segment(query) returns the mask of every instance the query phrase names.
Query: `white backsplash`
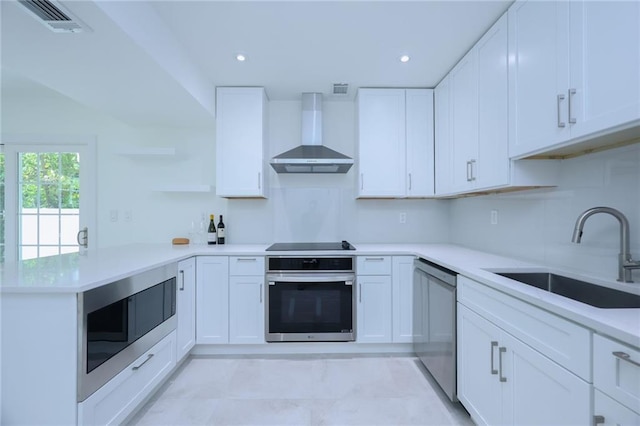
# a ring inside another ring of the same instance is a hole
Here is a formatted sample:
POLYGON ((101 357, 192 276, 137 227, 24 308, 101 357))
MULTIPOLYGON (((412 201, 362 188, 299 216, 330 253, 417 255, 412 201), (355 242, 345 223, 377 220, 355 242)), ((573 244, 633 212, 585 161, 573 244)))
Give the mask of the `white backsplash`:
MULTIPOLYGON (((586 209, 597 206, 613 207, 624 213, 630 222, 631 234, 631 250, 635 259, 640 259, 640 144, 563 160, 561 167, 561 177, 558 187, 524 192, 459 199, 451 202, 451 242, 488 251, 535 261, 562 268, 570 269, 607 279, 615 279, 617 275, 617 265, 620 248, 618 221, 610 215, 598 214, 587 219, 581 244, 572 244, 571 239, 576 219, 586 209), (498 210, 498 225, 490 225, 491 210, 498 210)), ((640 271, 633 272, 635 281, 640 281, 640 271)))

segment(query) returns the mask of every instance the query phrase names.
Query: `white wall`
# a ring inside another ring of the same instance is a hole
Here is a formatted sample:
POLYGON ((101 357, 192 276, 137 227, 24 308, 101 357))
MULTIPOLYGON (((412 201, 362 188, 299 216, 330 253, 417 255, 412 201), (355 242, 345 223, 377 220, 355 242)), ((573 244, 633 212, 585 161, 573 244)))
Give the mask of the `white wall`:
POLYGON ((203 183, 214 184, 215 168, 214 126, 202 129, 190 129, 167 127, 134 127, 72 101, 56 93, 43 90, 43 96, 2 96, 2 132, 11 134, 76 135, 96 135, 97 145, 97 217, 98 229, 90 233, 98 239, 98 245, 102 247, 138 242, 170 242, 172 237, 187 234, 192 220, 199 220, 201 212, 206 213, 221 210, 226 201, 215 198, 214 194, 179 194, 154 192, 152 187, 164 183, 203 183), (118 155, 118 151, 127 145, 161 147, 177 147, 188 154, 181 157, 170 159, 135 159, 118 155), (124 222, 124 213, 128 209, 132 214, 132 222, 124 222), (110 219, 111 210, 118 211, 118 221, 113 223, 110 219))
MULTIPOLYGON (((345 175, 278 175, 269 166, 268 173, 271 189, 268 200, 227 200, 216 197, 214 193, 178 193, 153 191, 156 186, 174 183, 215 185, 215 129, 213 119, 210 128, 189 129, 164 126, 148 127, 133 127, 52 92, 46 92, 46 97, 4 96, 2 100, 2 132, 13 134, 72 134, 95 135, 97 140, 97 199, 98 245, 102 247, 138 242, 169 242, 174 236, 188 236, 192 221, 199 222, 202 215, 224 214, 228 243, 270 243, 276 241, 326 241, 346 239, 356 242, 443 242, 448 240, 447 201, 425 200, 355 200, 354 169, 345 175), (182 155, 167 159, 126 157, 118 154, 126 145, 157 147, 176 147, 182 155), (399 224, 399 213, 407 213, 407 224, 399 224), (112 210, 118 211, 118 221, 112 222, 109 215, 112 210), (125 211, 132 211, 132 222, 124 221, 125 211)), ((333 102, 325 100, 323 108, 324 140, 328 146, 351 156, 356 155, 354 107, 352 102, 333 102)), ((270 127, 271 140, 269 153, 275 155, 300 144, 300 102, 271 102, 270 127)))
MULTIPOLYGON (((453 200, 451 206, 451 238, 452 242, 475 248, 536 261, 562 268, 567 268, 606 279, 617 279, 617 262, 620 244, 618 221, 611 216, 600 214, 590 217, 585 224, 582 244, 572 244, 571 239, 575 222, 580 213, 589 208, 597 206, 609 206, 622 211, 630 221, 631 235, 631 249, 634 259, 640 259, 640 144, 578 157, 562 161, 560 182, 557 188, 453 200), (490 211, 498 210, 498 225, 490 225, 490 211)), ((640 269, 633 272, 634 280, 640 282, 640 269)))

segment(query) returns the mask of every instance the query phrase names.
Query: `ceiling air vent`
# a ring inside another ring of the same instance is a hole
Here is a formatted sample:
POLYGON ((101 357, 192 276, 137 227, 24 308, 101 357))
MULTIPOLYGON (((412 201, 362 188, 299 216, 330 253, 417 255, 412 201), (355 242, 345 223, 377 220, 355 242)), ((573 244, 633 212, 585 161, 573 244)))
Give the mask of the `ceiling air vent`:
POLYGON ((62 33, 72 33, 89 31, 91 29, 74 16, 65 8, 59 2, 47 0, 18 0, 19 4, 25 7, 38 21, 42 23, 52 31, 62 33))
POLYGON ((346 83, 334 83, 333 86, 333 95, 347 95, 348 89, 348 84, 346 83))

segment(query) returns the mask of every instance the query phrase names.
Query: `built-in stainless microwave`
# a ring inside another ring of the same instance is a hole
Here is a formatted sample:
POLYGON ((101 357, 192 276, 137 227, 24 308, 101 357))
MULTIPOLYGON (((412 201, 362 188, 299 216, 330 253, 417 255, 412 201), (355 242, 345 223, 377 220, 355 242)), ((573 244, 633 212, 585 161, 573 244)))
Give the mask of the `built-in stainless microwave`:
POLYGON ((78 401, 84 400, 176 328, 176 285, 177 265, 172 263, 90 290, 79 295, 78 305, 80 310, 79 324, 78 401))

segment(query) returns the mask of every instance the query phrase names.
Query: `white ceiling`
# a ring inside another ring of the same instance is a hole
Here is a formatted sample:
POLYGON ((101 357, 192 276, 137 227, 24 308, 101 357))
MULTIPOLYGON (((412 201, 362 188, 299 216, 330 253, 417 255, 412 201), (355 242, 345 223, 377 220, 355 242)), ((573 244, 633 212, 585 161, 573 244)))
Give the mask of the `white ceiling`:
POLYGON ((197 1, 70 1, 61 3, 91 28, 91 33, 60 34, 49 31, 13 1, 1 1, 3 94, 31 93, 41 85, 133 124, 169 123, 180 125, 196 125, 210 122, 213 114, 213 87, 218 86, 265 86, 270 100, 295 100, 304 92, 324 92, 326 100, 353 99, 357 87, 434 87, 476 41, 511 4, 512 0, 480 1, 197 1), (331 95, 332 83, 349 83, 349 96, 338 98, 331 95), (403 53, 411 56, 409 63, 400 63, 399 58, 403 53), (248 60, 239 63, 235 58, 237 53, 244 53, 248 60))

